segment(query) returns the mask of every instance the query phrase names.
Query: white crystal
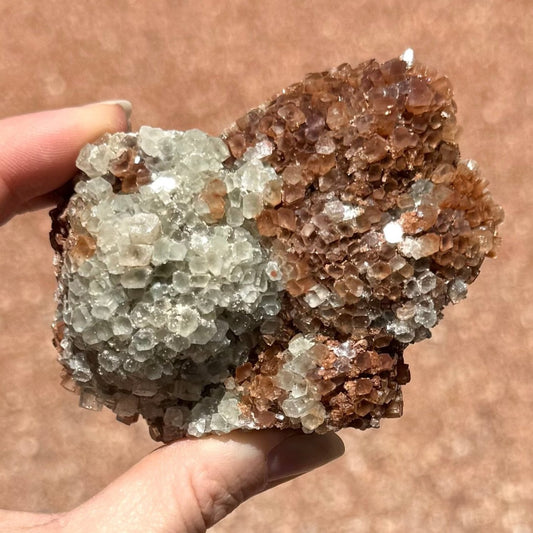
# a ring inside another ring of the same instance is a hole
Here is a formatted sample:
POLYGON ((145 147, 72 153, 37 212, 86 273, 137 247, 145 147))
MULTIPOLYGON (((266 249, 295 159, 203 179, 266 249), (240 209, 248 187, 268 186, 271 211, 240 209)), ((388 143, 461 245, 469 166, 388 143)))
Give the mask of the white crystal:
POLYGON ((150 280, 151 276, 151 268, 138 268, 136 269, 131 269, 126 272, 120 277, 120 281, 123 287, 129 289, 135 289, 142 288, 146 287, 150 280))
POLYGON ((161 265, 169 261, 180 261, 184 259, 188 250, 187 245, 182 242, 177 242, 167 237, 162 237, 155 242, 153 247, 152 262, 155 265, 161 265))
POLYGON ((138 213, 130 218, 127 222, 129 227, 129 231, 130 241, 134 244, 151 244, 156 240, 160 233, 161 227, 160 221, 158 216, 152 213, 138 213))
POLYGON ((415 330, 413 326, 408 322, 398 320, 392 322, 387 326, 387 330, 395 336, 400 342, 407 343, 411 342, 415 336, 415 330))
POLYGON ((218 412, 227 423, 233 426, 237 426, 239 422, 239 419, 241 411, 240 411, 238 399, 230 395, 226 395, 221 401, 218 407, 218 412))
POLYGON ((383 231, 384 236, 386 241, 390 243, 398 243, 402 241, 403 235, 403 229, 400 223, 395 221, 391 221, 384 226, 383 231))
POLYGON ((131 342, 135 349, 142 351, 146 351, 152 348, 157 344, 157 340, 153 331, 148 329, 139 329, 133 336, 131 342))
MULTIPOLYGON (((125 147, 121 148, 109 142, 109 137, 106 139, 109 144, 104 144, 96 145, 88 144, 81 150, 76 162, 76 166, 86 174, 90 178, 97 178, 107 173, 110 162, 118 157, 125 147)), ((123 139, 125 134, 117 134, 116 139, 123 139)))
POLYGON ((327 300, 330 294, 328 289, 321 285, 316 285, 310 289, 310 290, 304 297, 304 299, 308 305, 312 308, 316 308, 327 300))
POLYGON ((96 202, 108 197, 112 194, 112 186, 105 178, 98 177, 85 183, 85 187, 84 196, 85 196, 96 202))
POLYGON ((89 311, 86 307, 82 305, 73 310, 71 323, 74 330, 78 332, 84 331, 88 326, 92 325, 94 320, 89 311))
POLYGON ((314 342, 308 339, 304 336, 302 334, 298 334, 291 339, 288 346, 288 351, 296 356, 302 354, 306 353, 310 348, 314 346, 314 342))
POLYGON ((356 352, 353 346, 353 343, 349 341, 345 341, 345 342, 340 344, 333 349, 334 353, 339 357, 345 357, 349 359, 353 359, 356 355, 356 352))
POLYGON ((414 62, 414 52, 412 48, 408 48, 400 55, 400 59, 406 63, 407 64, 407 68, 411 68, 414 62))
MULTIPOLYGON (((107 135, 104 144, 88 145, 77 163, 84 172, 72 200, 80 227, 98 244, 96 253, 71 270, 66 261, 60 283, 67 287, 63 308, 58 311, 58 320, 65 321, 64 356, 78 382, 88 388, 98 386, 95 376, 105 376, 106 384, 122 392, 109 394, 106 401, 125 422, 140 412, 144 417, 162 419, 167 426, 199 435, 206 431, 229 431, 238 427, 254 428, 254 420, 244 418, 235 396, 224 396, 221 384, 228 376, 229 369, 239 366, 258 338, 262 322, 271 336, 280 330, 276 317, 281 310, 280 290, 284 289, 280 267, 264 247, 252 221, 263 209, 266 183, 279 178, 274 169, 261 160, 271 154, 275 145, 264 137, 232 169, 223 167, 230 154, 225 142, 197 130, 177 133, 143 126, 138 134, 107 135), (114 192, 113 162, 126 151, 136 151, 134 162, 147 168, 146 182, 137 192, 114 192), (211 212, 213 206, 204 195, 215 178, 225 183, 223 218, 214 222, 211 212), (175 384, 163 409, 157 395, 159 380, 167 377, 175 384), (172 405, 172 401, 198 402, 192 411, 172 405), (89 367, 84 352, 99 354, 89 367)), ((316 403, 316 392, 301 379, 310 368, 309 361, 287 352, 289 384, 293 399, 316 403)), ((309 339, 295 340, 291 345, 295 352, 313 345, 309 339)), ((314 297, 325 298, 325 287, 318 287, 314 297)))
POLYGON ((172 150, 172 144, 173 137, 172 132, 146 126, 142 126, 139 130, 139 138, 138 142, 140 147, 146 155, 158 158, 164 159, 169 156, 172 150))
POLYGON ((120 354, 109 350, 105 350, 98 355, 98 361, 100 365, 105 371, 109 372, 113 372, 117 370, 120 366, 122 361, 120 354))
POLYGON ((305 396, 298 398, 289 398, 284 401, 281 406, 285 415, 294 418, 302 417, 303 416, 312 410, 316 402, 312 399, 305 396))
POLYGON ((127 245, 122 245, 118 248, 120 253, 119 260, 120 265, 127 267, 132 267, 145 266, 149 264, 151 260, 153 250, 152 246, 144 244, 131 244, 127 245))
POLYGON ((203 256, 196 255, 190 258, 189 264, 189 268, 192 274, 198 274, 207 273, 209 270, 209 266, 207 258, 203 256))
POLYGON ((151 190, 157 193, 164 192, 171 192, 175 190, 178 186, 175 178, 171 176, 160 176, 148 185, 151 189, 151 190))
POLYGON ((169 330, 184 337, 188 337, 199 327, 199 315, 195 310, 182 305, 178 305, 175 310, 168 323, 169 330))
POLYGON ((256 217, 263 209, 263 203, 261 197, 256 193, 247 193, 243 198, 243 204, 242 211, 244 218, 249 219, 256 217))
POLYGON ((429 271, 427 271, 420 275, 417 279, 417 283, 421 294, 425 294, 430 292, 435 288, 437 283, 437 279, 436 275, 429 271))
POLYGON ((459 279, 456 279, 448 283, 448 295, 450 299, 454 304, 465 298, 467 294, 467 284, 463 281, 459 279))
POLYGON ((133 331, 131 322, 128 317, 124 316, 119 316, 113 320, 112 325, 112 329, 114 334, 118 336, 127 335, 129 336, 133 331))
POLYGON ((301 419, 302 426, 304 430, 313 431, 318 427, 325 421, 326 417, 326 412, 325 408, 321 402, 315 402, 313 406, 301 419))

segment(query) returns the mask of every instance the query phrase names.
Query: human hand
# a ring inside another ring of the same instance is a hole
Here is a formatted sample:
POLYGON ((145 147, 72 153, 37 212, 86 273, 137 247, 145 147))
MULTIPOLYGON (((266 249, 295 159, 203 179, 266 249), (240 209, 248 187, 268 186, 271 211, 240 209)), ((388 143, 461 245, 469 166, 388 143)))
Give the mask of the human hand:
MULTIPOLYGON (((120 532, 125 533, 179 533, 202 532, 220 520, 251 496, 320 466, 342 455, 344 449, 342 441, 336 434, 308 435, 287 431, 236 432, 223 437, 206 437, 199 439, 185 439, 159 448, 146 457, 97 495, 71 511, 53 514, 39 514, 0 510, 0 532, 28 531, 46 533, 120 532)), ((56 196, 54 192, 75 174, 74 162, 81 147, 107 132, 126 130, 131 109, 127 102, 97 104, 27 115, 0 120, 0 224, 6 222, 15 214, 52 204, 56 196)))

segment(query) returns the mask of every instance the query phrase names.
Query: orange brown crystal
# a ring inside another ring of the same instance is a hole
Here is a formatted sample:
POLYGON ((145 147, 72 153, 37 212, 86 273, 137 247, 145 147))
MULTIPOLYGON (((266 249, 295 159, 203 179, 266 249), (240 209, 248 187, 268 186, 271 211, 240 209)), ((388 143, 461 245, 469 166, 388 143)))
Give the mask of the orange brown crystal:
POLYGON ((217 221, 224 217, 225 211, 225 207, 226 185, 219 179, 214 179, 208 183, 200 197, 207 204, 211 216, 214 221, 217 221))
MULTIPOLYGON (((402 354, 408 342, 400 342, 388 330, 382 316, 412 317, 417 307, 409 304, 407 281, 426 269, 437 277, 430 291, 438 318, 450 298, 446 290, 450 279, 473 282, 486 255, 492 256, 498 241, 497 227, 503 219, 501 208, 494 203, 475 167, 461 160, 456 141, 456 108, 449 80, 419 64, 410 65, 398 58, 382 64, 372 60, 353 68, 346 64, 330 71, 312 74, 236 122, 223 136, 234 158, 267 137, 274 145, 273 153, 264 159, 282 176, 281 198, 257 216, 258 231, 269 243, 282 269, 287 292, 280 315, 287 330, 321 337, 328 349, 311 379, 324 391, 322 402, 328 413, 328 429, 350 425, 365 428, 381 418, 401 416, 401 385, 410 379, 402 354), (383 239, 383 226, 396 219, 410 240, 402 247, 383 239), (306 297, 319 284, 338 297, 336 305, 310 306, 306 297), (355 342, 357 357, 348 362, 335 355, 333 347, 348 342, 355 342), (433 191, 418 203, 413 199, 413 185, 430 183, 433 191)), ((238 381, 241 391, 254 390, 248 401, 256 411, 279 410, 279 401, 256 380, 272 357, 259 356, 248 379, 238 381)), ((429 337, 429 328, 421 327, 409 343, 429 337)), ((279 357, 286 345, 278 340, 277 347, 279 357)))
POLYGON ((96 243, 93 238, 89 235, 77 235, 75 243, 71 249, 70 255, 76 263, 80 264, 87 259, 91 257, 94 253, 96 249, 96 243))
POLYGON ((121 154, 112 167, 111 172, 119 181, 119 190, 124 193, 132 193, 137 191, 140 186, 150 182, 150 174, 136 150, 131 148, 121 154))

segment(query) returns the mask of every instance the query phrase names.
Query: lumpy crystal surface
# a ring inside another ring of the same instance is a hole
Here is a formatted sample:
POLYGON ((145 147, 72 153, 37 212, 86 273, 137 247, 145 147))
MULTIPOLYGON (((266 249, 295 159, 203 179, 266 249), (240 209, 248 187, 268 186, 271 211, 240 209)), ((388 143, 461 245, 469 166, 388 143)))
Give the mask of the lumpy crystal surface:
POLYGON ((79 389, 83 408, 110 407, 121 421, 131 423, 144 416, 155 440, 169 441, 187 435, 228 432, 235 429, 290 428, 322 432, 346 427, 378 427, 381 417, 396 417, 402 414, 401 386, 410 379, 403 355, 406 345, 428 338, 447 304, 464 298, 485 257, 494 254, 502 211, 491 198, 473 160, 461 160, 456 142, 455 106, 449 80, 405 57, 380 64, 372 60, 354 68, 346 64, 330 71, 311 75, 240 119, 218 138, 196 130, 182 132, 143 127, 137 132, 108 135, 81 150, 72 196, 53 212, 52 243, 57 252, 58 308, 53 331, 67 385, 79 389))

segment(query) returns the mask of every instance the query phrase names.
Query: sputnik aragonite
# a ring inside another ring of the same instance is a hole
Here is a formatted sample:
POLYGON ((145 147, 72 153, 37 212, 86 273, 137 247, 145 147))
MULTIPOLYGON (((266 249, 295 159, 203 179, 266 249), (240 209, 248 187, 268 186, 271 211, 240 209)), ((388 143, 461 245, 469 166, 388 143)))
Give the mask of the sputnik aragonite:
POLYGON ((456 140, 455 105, 449 80, 404 56, 381 64, 371 61, 354 68, 346 64, 327 72, 312 74, 239 120, 218 138, 196 130, 181 132, 142 127, 139 132, 108 135, 83 149, 77 161, 79 173, 70 199, 53 212, 52 242, 57 252, 58 308, 54 328, 59 360, 81 393, 81 406, 91 408, 110 407, 122 422, 131 423, 143 415, 155 440, 169 441, 182 436, 276 427, 322 432, 346 427, 377 427, 381 418, 402 415, 401 385, 410 379, 403 355, 406 345, 428 338, 447 304, 461 301, 485 258, 494 254, 502 211, 490 197, 473 161, 461 161, 456 140))

